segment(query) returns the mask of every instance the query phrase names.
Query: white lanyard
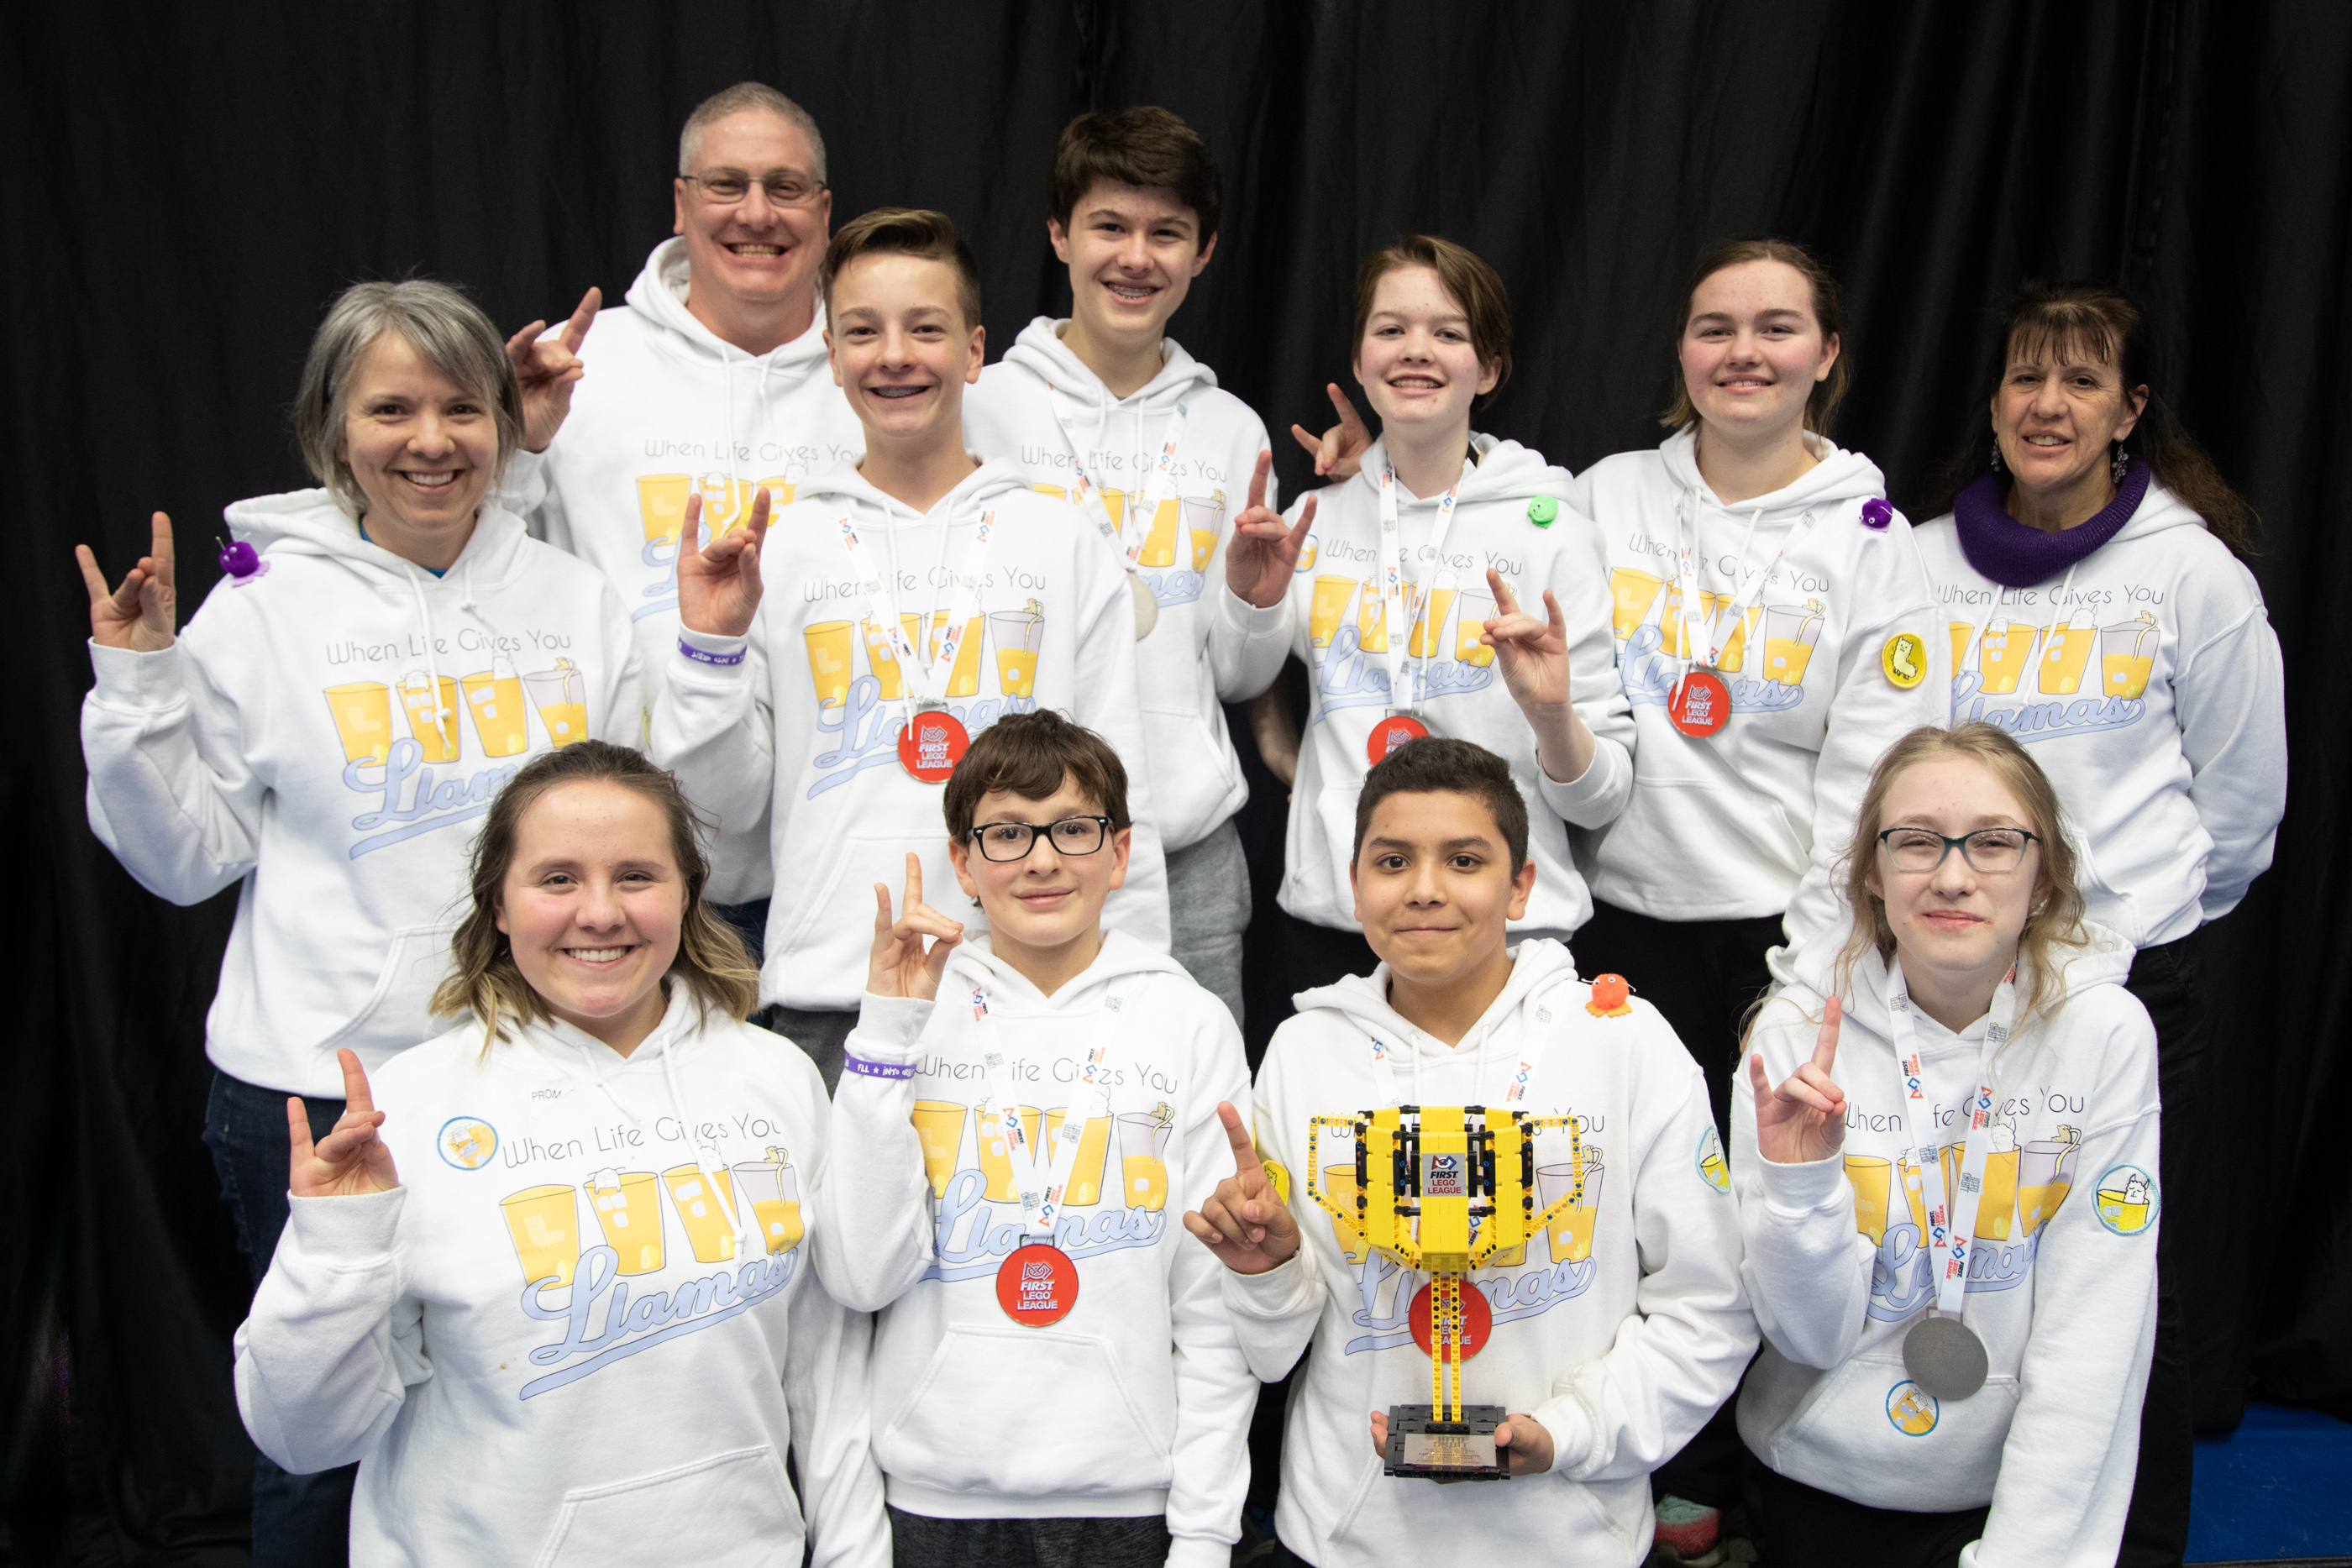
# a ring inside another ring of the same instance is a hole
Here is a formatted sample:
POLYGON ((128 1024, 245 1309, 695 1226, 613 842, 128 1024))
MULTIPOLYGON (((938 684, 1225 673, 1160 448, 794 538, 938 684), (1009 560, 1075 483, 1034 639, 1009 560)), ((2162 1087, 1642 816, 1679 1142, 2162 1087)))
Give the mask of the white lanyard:
MULTIPOLYGON (((1137 570, 1161 499, 1172 492, 1175 457, 1189 411, 1190 398, 1179 402, 1148 481, 1149 489, 1129 493, 1124 508, 1124 527, 1112 521, 1104 497, 1087 471, 1083 447, 1068 413, 1061 406, 1057 388, 1048 382, 1049 394, 1055 401, 1055 416, 1071 451, 1074 500, 1121 557, 1129 573, 1137 570)), ((1179 559, 1188 559, 1189 542, 1179 553, 1179 559)))
POLYGON ((1073 1100, 1045 1162, 1030 1145, 1010 1077, 1000 1071, 1004 1064, 984 986, 972 988, 971 1001, 985 1072, 985 1103, 994 1110, 1029 1233, 1051 1239, 1063 1206, 1062 1201, 1087 1120, 1112 1114, 1108 1035, 1087 1053, 1077 1080, 1073 1100), (1091 1090, 1094 1107, 1082 1113, 1076 1098, 1091 1090))
POLYGON ((1429 545, 1434 573, 1428 586, 1419 590, 1409 611, 1402 568, 1403 557, 1392 464, 1384 456, 1379 485, 1381 588, 1383 594, 1382 623, 1386 638, 1385 658, 1392 708, 1408 709, 1416 706, 1425 689, 1428 657, 1423 658, 1415 695, 1409 699, 1402 689, 1406 648, 1436 592, 1453 590, 1456 576, 1445 565, 1443 551, 1454 514, 1459 491, 1468 473, 1469 464, 1439 502, 1429 545))
MULTIPOLYGON (((1684 627, 1684 664, 1686 671, 1694 662, 1706 670, 1717 669, 1725 643, 1742 624, 1747 612, 1784 557, 1809 531, 1817 515, 1811 509, 1791 528, 1768 567, 1749 579, 1727 608, 1719 605, 1714 615, 1703 615, 1693 553, 1696 527, 1678 507, 1678 572, 1684 627), (1731 630, 1716 636, 1727 616, 1731 630), (1704 659, 1696 657, 1704 647, 1704 659)), ((1746 539, 1742 541, 1738 558, 1739 569, 1746 568, 1746 539)), ((1751 534, 1763 508, 1759 507, 1751 516, 1749 529, 1751 534)), ((1690 505, 1690 492, 1685 491, 1685 505, 1690 505)))
POLYGON ((1971 1242, 1982 1196, 1984 1173, 1990 1155, 1990 1123, 1994 1096, 1993 1061, 2012 1029, 2016 1011, 2015 968, 2013 965, 1995 993, 1976 1071, 1977 1088, 1963 1106, 1969 1119, 1962 1132, 1959 1193, 1948 1195, 1936 1139, 1935 1120, 1906 987, 1898 959, 1889 962, 1888 978, 1890 1023, 1906 1095, 1906 1124, 1928 1216, 1928 1249, 1936 1277, 1937 1311, 1951 1318, 1962 1315, 1971 1242))
MULTIPOLYGON (((1956 679, 1964 670, 1969 655, 1973 651, 1979 654, 1979 688, 1984 684, 1980 653, 1983 638, 2000 607, 2001 585, 1996 585, 1996 591, 1984 617, 1972 626, 1969 642, 1957 652, 1953 671, 1956 679)), ((2095 627, 2095 614, 2088 606, 2073 606, 2063 618, 2052 622, 2049 630, 2095 627)), ((2071 584, 2079 560, 2071 565, 2062 584, 2059 599, 2052 607, 2053 611, 2071 598, 2071 584)), ((2006 623, 2013 635, 2017 622, 2013 616, 2006 623)))
MULTIPOLYGON (((868 598, 868 616, 882 627, 890 640, 901 673, 900 688, 910 723, 915 709, 940 707, 961 644, 978 609, 981 579, 992 538, 995 509, 985 512, 966 549, 949 613, 950 621, 939 639, 938 656, 924 665, 900 619, 887 571, 874 570, 868 598)), ((859 571, 868 570, 851 516, 845 512, 837 524, 843 545, 859 571)))

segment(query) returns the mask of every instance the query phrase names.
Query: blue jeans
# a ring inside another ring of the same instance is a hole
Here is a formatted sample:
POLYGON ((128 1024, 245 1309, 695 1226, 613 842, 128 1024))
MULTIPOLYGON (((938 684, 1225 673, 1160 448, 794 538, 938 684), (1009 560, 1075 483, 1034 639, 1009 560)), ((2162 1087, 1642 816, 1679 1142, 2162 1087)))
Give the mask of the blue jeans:
MULTIPOLYGON (((257 1290, 289 1217, 288 1168, 290 1153, 285 1095, 215 1071, 203 1136, 212 1154, 225 1202, 234 1215, 240 1250, 247 1253, 252 1280, 257 1290)), ((251 1529, 253 1568, 340 1568, 348 1562, 350 1506, 357 1465, 309 1475, 286 1473, 265 1455, 255 1454, 251 1529)), ((324 1138, 346 1108, 343 1101, 303 1098, 314 1138, 324 1138)))

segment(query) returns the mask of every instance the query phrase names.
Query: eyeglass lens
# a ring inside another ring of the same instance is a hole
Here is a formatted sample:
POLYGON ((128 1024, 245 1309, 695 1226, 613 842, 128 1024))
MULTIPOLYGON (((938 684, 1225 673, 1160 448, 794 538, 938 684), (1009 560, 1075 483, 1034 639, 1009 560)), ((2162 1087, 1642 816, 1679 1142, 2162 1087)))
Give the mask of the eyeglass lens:
POLYGON ((1894 830, 1885 837, 1890 860, 1899 869, 1916 872, 1936 870, 1952 847, 1958 847, 1969 864, 1980 872, 2006 872, 2018 867, 2031 836, 2017 830, 1987 829, 1956 839, 1925 830, 1894 830))
POLYGON ((772 205, 802 206, 812 201, 823 186, 798 173, 773 173, 756 180, 740 171, 717 170, 691 177, 708 199, 721 205, 740 201, 746 196, 752 183, 760 183, 772 205))
POLYGON ((1099 851, 1105 839, 1105 826, 1098 819, 1081 817, 1063 820, 1046 826, 1008 822, 991 824, 978 830, 979 841, 984 859, 1000 862, 1019 860, 1027 856, 1038 833, 1049 834, 1053 848, 1059 854, 1082 855, 1099 851))

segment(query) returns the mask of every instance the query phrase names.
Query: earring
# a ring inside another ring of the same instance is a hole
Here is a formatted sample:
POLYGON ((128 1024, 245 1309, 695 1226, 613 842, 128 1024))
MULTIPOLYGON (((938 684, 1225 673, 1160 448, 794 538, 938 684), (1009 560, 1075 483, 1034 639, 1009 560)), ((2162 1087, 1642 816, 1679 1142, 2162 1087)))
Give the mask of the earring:
POLYGON ((2002 473, 2004 468, 2000 448, 1997 440, 1992 448, 1990 462, 1990 471, 1995 474, 2002 473))
POLYGON ((2111 465, 2112 479, 2118 486, 2124 480, 2127 470, 2129 459, 2121 444, 2119 441, 2115 444, 2111 465))

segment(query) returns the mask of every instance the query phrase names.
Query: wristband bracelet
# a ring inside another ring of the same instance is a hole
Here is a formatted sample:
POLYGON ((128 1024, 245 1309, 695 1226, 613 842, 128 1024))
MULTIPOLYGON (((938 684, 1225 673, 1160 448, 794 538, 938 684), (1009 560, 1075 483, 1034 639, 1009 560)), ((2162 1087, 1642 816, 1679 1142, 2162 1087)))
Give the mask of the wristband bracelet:
POLYGON ((878 1078, 902 1080, 915 1077, 916 1069, 912 1063, 895 1064, 872 1061, 845 1054, 844 1067, 845 1071, 878 1078))
POLYGON ((746 651, 740 649, 731 653, 716 653, 698 648, 681 638, 678 643, 678 652, 690 660, 714 666, 730 667, 743 664, 746 651))

